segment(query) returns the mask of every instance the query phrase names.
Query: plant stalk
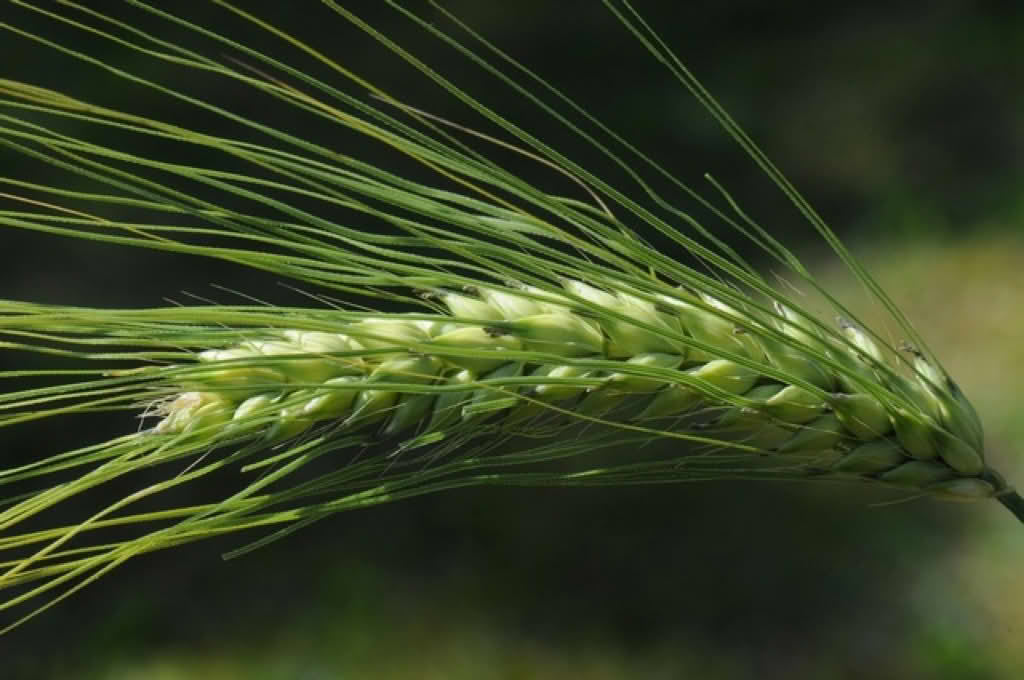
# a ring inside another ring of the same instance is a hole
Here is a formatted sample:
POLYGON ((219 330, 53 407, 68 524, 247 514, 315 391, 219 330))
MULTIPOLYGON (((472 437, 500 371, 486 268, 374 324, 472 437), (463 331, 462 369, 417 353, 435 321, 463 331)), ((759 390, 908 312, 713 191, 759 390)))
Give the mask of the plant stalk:
POLYGON ((1003 505, 1020 521, 1024 524, 1024 499, 1017 491, 1009 491, 999 495, 998 500, 1003 505))

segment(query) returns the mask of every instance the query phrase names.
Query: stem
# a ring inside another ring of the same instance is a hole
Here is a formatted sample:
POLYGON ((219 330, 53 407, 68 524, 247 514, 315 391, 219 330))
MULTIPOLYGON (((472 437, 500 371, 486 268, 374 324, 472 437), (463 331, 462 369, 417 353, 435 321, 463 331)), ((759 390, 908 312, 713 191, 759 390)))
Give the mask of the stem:
POLYGON ((1003 504, 1017 519, 1024 523, 1024 500, 1019 493, 1015 491, 1001 494, 998 497, 999 502, 1003 504))

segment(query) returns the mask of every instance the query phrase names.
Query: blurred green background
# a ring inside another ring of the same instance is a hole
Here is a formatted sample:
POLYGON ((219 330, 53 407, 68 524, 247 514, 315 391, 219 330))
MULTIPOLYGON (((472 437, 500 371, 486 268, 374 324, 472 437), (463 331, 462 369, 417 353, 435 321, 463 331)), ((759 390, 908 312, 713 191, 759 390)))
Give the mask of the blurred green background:
MULTIPOLYGON (((468 490, 341 515, 240 560, 223 563, 218 555, 243 541, 235 537, 144 557, 0 641, 0 677, 27 678, 750 678, 1011 678, 1024 672, 1024 530, 996 503, 965 505, 902 500, 890 491, 790 484, 712 483, 635 489, 468 490)), ((1024 485, 1024 426, 1017 389, 1024 381, 1024 80, 1024 8, 1014 1, 851 4, 636 1, 639 10, 858 253, 929 341, 982 413, 995 466, 1024 485)), ((877 311, 754 166, 597 2, 462 2, 446 5, 619 131, 686 182, 704 190, 701 173, 712 172, 782 241, 799 247, 831 290, 872 319, 877 311)), ((210 262, 4 232, 3 297, 54 303, 143 306, 191 293, 231 301, 214 283, 275 300, 298 301, 272 278, 210 262)), ((474 127, 481 123, 314 3, 246 2, 245 7, 278 23, 413 105, 474 127)), ((0 40, 2 76, 58 88, 83 98, 232 135, 230 125, 155 95, 150 99, 92 67, 70 61, 25 40, 0 40)), ((629 187, 595 152, 376 1, 345 3, 428 62, 588 167, 629 187)), ((297 124, 241 90, 117 50, 22 9, 4 19, 156 78, 169 77, 193 93, 285 127, 297 124)), ((135 423, 120 415, 1 432, 4 455, 16 460, 119 434, 135 423)), ((188 16, 326 77, 339 78, 213 8, 194 3, 188 16)), ((416 170, 316 125, 302 130, 312 138, 414 174, 416 170)), ((39 179, 48 169, 2 155, 8 175, 39 179)), ((521 172, 564 191, 563 181, 522 163, 521 172)), ((114 3, 96 3, 151 28, 159 25, 114 3)), ((4 369, 25 358, 0 355, 4 369)))

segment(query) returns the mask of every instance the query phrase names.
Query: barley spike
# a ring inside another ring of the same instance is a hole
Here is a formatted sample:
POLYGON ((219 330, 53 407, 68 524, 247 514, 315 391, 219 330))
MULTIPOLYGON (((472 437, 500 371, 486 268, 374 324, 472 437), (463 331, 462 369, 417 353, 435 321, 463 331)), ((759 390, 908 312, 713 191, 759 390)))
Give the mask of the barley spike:
POLYGON ((74 2, 43 6, 20 0, 9 4, 0 31, 57 61, 96 71, 94 91, 118 92, 123 110, 37 85, 0 78, 0 146, 15 157, 0 197, 0 228, 198 257, 258 271, 301 290, 317 304, 291 307, 255 301, 109 309, 0 300, 0 350, 77 362, 72 368, 0 370, 2 379, 40 381, 0 394, 0 427, 99 411, 130 412, 142 423, 118 437, 0 468, 0 518, 0 589, 26 587, 0 604, 0 612, 38 597, 61 598, 136 555, 255 527, 284 526, 256 546, 337 512, 465 486, 646 484, 716 479, 821 480, 887 486, 900 496, 969 500, 995 497, 1024 523, 1024 501, 987 462, 979 416, 904 314, 801 195, 626 1, 600 3, 741 148, 803 218, 786 237, 825 244, 887 318, 886 334, 906 339, 899 348, 861 323, 774 234, 754 221, 718 181, 707 177, 716 194, 706 197, 433 1, 428 15, 391 0, 379 5, 465 58, 489 82, 475 95, 362 19, 349 3, 310 3, 310 8, 367 40, 459 107, 455 121, 421 109, 359 74, 345 43, 313 46, 226 0, 214 1, 224 27, 197 20, 191 2, 163 8, 132 1, 124 17, 74 2), (586 149, 598 164, 587 168, 487 103, 490 83, 510 94, 586 149), (227 496, 184 508, 160 494, 216 472, 246 475, 227 496), (72 525, 34 530, 37 517, 82 497, 100 507, 72 525), (155 471, 166 476, 115 499, 90 491, 155 471), (255 33, 275 46, 261 51, 230 37, 255 33), (114 527, 136 533, 110 544, 92 531, 114 527), (136 111, 151 100, 152 92, 172 106, 136 111), (164 502, 157 512, 137 509, 144 498, 164 502), (528 164, 499 163, 494 150, 528 164), (838 323, 821 322, 821 303, 838 323), (808 305, 792 292, 818 294, 808 305))
MULTIPOLYGON (((759 449, 764 456, 800 455, 817 475, 870 479, 950 496, 993 496, 1004 490, 980 479, 985 470, 980 451, 972 447, 980 428, 965 409, 935 422, 910 418, 897 393, 832 392, 822 389, 845 385, 842 372, 799 350, 805 341, 845 366, 861 361, 860 352, 870 353, 876 363, 883 357, 860 335, 852 345, 801 330, 788 321, 792 346, 770 333, 770 322, 748 312, 743 334, 754 343, 732 343, 733 334, 720 329, 715 337, 735 360, 714 356, 706 329, 724 324, 715 306, 653 305, 639 298, 571 280, 564 282, 565 296, 548 293, 544 305, 517 291, 478 287, 473 295, 438 292, 450 315, 430 320, 405 318, 399 314, 362 319, 335 334, 287 330, 225 349, 200 352, 198 365, 183 384, 190 390, 150 411, 163 417, 151 430, 156 435, 187 434, 219 423, 240 422, 262 413, 274 415, 258 436, 275 443, 327 423, 343 432, 366 432, 379 439, 457 429, 474 420, 500 427, 543 417, 548 406, 618 424, 686 428, 759 449), (574 312, 574 295, 615 310, 627 318, 611 321, 574 312), (600 363, 600 367, 531 361, 520 356, 526 352, 600 363), (780 361, 800 383, 784 383, 766 371, 780 368, 780 361), (461 313, 487 322, 474 324, 462 320, 461 313), (665 329, 663 336, 645 330, 647 325, 665 329), (701 338, 701 348, 691 352, 694 338, 701 338)), ((939 415, 941 405, 956 403, 957 395, 941 390, 950 382, 922 372, 908 376, 894 374, 890 380, 939 415)), ((850 325, 839 330, 848 337, 850 325)))

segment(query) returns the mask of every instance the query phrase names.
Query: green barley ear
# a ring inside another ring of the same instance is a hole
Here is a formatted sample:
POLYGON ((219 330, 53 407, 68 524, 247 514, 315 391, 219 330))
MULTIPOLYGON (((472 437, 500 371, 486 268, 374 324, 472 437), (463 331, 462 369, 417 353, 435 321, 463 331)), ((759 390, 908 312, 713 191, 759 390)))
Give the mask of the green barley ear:
POLYGON ((211 258, 253 267, 322 294, 323 304, 291 308, 258 304, 99 309, 0 301, 0 349, 54 355, 76 364, 72 369, 7 371, 5 378, 38 378, 43 384, 0 394, 0 426, 114 409, 125 413, 125 435, 0 470, 0 589, 8 589, 0 610, 29 607, 8 629, 137 555, 249 528, 271 532, 236 555, 340 511, 471 485, 587 485, 660 483, 715 479, 800 479, 891 486, 910 496, 999 500, 1024 522, 1022 498, 985 462, 981 425, 973 408, 902 314, 809 205, 626 2, 605 2, 608 9, 749 154, 888 313, 908 345, 893 347, 819 286, 795 254, 742 212, 721 185, 707 198, 682 183, 572 101, 433 2, 429 19, 389 1, 391 9, 471 62, 629 174, 629 185, 612 185, 463 90, 338 2, 323 2, 323 18, 356 28, 466 108, 466 121, 447 122, 362 79, 340 45, 314 47, 229 3, 217 0, 224 25, 202 25, 159 7, 129 0, 132 19, 65 2, 57 10, 19 1, 20 10, 60 32, 80 33, 97 42, 83 51, 13 23, 0 25, 40 51, 100 72, 131 92, 156 92, 204 119, 228 121, 231 133, 74 98, 30 83, 0 80, 0 145, 48 168, 47 183, 29 182, 8 167, 0 223, 5 228, 211 258), (233 475, 234 493, 185 507, 166 499, 172 490, 214 473, 233 475), (246 105, 236 110, 208 102, 185 89, 193 76, 247 92, 246 105), (724 229, 760 248, 788 283, 773 284, 718 236, 724 229), (498 151, 529 159, 542 178, 554 171, 576 191, 570 196, 512 172, 496 160, 498 151), (140 154, 113 134, 194 150, 198 162, 140 154), (173 67, 183 83, 155 68, 126 70, 102 60, 105 48, 173 67), (329 138, 306 139, 303 122, 377 145, 360 157, 329 138), (101 500, 72 525, 39 524, 78 497, 101 500), (303 121, 291 127, 248 116, 254 102, 287 108, 303 121), (839 323, 824 320, 793 297, 793 286, 821 293, 839 323), (655 192, 650 176, 713 217, 712 228, 655 192), (242 30, 264 33, 274 49, 262 53, 230 38, 242 30), (399 174, 375 159, 382 153, 412 160, 417 170, 399 174), (674 260, 647 238, 679 247, 689 264, 674 260), (140 484, 131 495, 104 494, 114 481, 140 484), (291 65, 282 54, 318 64, 320 76, 291 65), (677 446, 644 447, 661 439, 677 446))

